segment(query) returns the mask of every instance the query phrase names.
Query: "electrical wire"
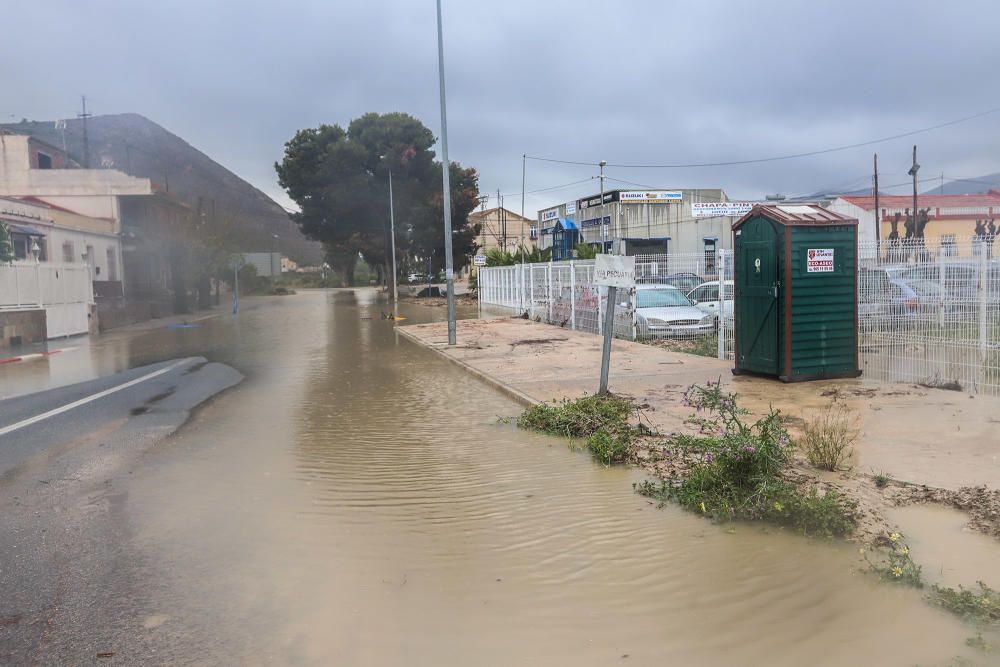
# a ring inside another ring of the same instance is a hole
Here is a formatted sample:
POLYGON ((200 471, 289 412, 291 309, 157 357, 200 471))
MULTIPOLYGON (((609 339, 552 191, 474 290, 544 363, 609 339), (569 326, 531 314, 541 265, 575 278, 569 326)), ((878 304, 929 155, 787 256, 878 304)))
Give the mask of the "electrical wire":
MULTIPOLYGON (((863 147, 907 137, 951 126, 1000 112, 1000 106, 979 113, 927 127, 894 135, 857 143, 793 154, 761 158, 713 162, 678 164, 631 164, 604 163, 606 167, 627 168, 650 168, 669 169, 732 166, 772 162, 820 155, 863 147)), ((564 164, 586 166, 601 166, 596 162, 576 161, 525 155, 525 159, 564 164)))

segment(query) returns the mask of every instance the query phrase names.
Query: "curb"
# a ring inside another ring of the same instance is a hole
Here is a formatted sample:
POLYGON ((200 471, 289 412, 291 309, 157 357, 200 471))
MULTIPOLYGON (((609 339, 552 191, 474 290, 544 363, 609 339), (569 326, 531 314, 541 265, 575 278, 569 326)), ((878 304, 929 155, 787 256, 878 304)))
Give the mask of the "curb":
POLYGON ((64 351, 73 349, 75 348, 63 348, 45 352, 28 354, 14 357, 0 358, 0 365, 46 358, 64 351))
POLYGON ((426 344, 415 335, 407 331, 405 327, 397 327, 396 331, 412 342, 441 356, 460 367, 486 384, 501 391, 509 397, 528 407, 538 405, 542 402, 535 399, 488 374, 473 367, 467 363, 450 355, 445 351, 426 344))

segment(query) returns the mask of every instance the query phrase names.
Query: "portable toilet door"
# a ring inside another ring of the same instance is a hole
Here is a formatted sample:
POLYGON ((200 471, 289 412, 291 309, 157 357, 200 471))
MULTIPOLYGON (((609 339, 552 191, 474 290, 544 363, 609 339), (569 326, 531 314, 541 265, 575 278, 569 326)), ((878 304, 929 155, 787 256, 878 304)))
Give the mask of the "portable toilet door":
POLYGON ((780 226, 762 215, 749 220, 734 232, 735 285, 734 298, 736 357, 736 369, 770 375, 778 375, 781 369, 781 322, 779 244, 783 234, 780 226))

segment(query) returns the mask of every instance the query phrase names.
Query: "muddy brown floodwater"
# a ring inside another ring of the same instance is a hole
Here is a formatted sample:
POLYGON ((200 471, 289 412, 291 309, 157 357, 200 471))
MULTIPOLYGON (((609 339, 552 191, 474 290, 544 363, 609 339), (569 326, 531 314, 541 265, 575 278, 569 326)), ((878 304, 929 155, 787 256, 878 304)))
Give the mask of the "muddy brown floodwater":
MULTIPOLYGON (((113 336, 77 353, 88 370, 62 371, 70 376, 195 352, 232 365, 247 375, 246 381, 202 408, 182 431, 152 453, 130 477, 125 505, 131 551, 147 583, 135 599, 100 602, 141 618, 145 642, 165 662, 208 664, 397 665, 607 665, 611 664, 940 665, 962 656, 983 660, 963 644, 974 631, 924 603, 919 593, 878 583, 857 572, 857 548, 742 525, 718 526, 673 507, 658 509, 630 491, 637 471, 599 466, 558 439, 521 432, 496 417, 517 415, 520 406, 443 359, 397 335, 371 290, 302 293, 261 303, 239 316, 205 320, 202 327, 113 336)), ((409 323, 442 318, 444 309, 405 305, 409 323)))

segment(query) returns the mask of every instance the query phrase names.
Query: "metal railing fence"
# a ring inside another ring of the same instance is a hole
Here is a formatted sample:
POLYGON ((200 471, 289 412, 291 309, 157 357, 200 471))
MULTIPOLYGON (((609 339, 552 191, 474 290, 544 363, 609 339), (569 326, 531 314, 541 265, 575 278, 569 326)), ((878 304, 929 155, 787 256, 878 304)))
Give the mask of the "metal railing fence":
MULTIPOLYGON (((966 239, 949 238, 932 245, 910 241, 884 241, 859 244, 858 336, 863 377, 879 381, 917 383, 1000 396, 1000 244, 994 257, 992 239, 975 237, 966 239)), ((606 302, 606 290, 593 284, 593 260, 570 261, 483 268, 478 274, 480 310, 484 314, 518 316, 572 329, 599 333, 606 302)), ((637 285, 671 284, 699 299, 698 307, 706 314, 715 314, 718 322, 712 331, 697 334, 722 359, 733 359, 732 251, 718 249, 714 254, 689 253, 636 256, 637 285)), ((633 341, 675 337, 677 332, 653 330, 643 324, 643 313, 636 306, 636 290, 631 290, 616 303, 615 336, 633 341)))

